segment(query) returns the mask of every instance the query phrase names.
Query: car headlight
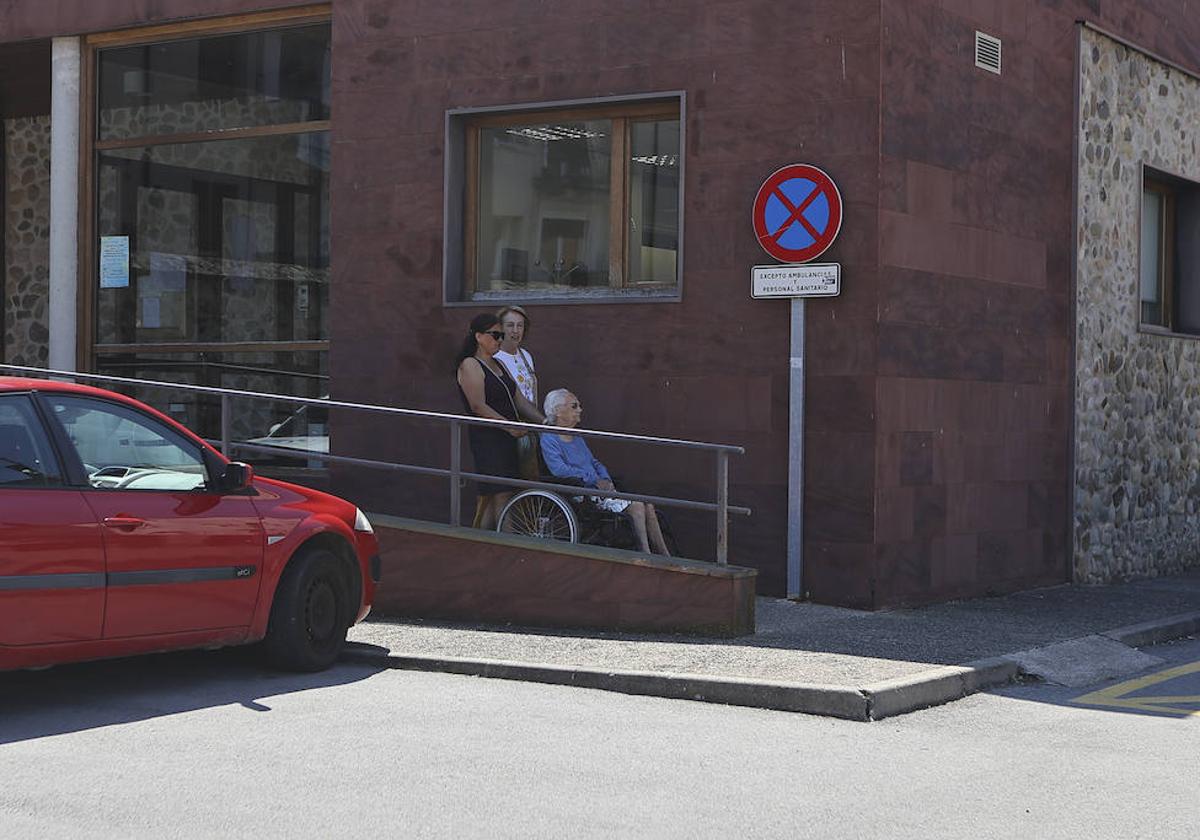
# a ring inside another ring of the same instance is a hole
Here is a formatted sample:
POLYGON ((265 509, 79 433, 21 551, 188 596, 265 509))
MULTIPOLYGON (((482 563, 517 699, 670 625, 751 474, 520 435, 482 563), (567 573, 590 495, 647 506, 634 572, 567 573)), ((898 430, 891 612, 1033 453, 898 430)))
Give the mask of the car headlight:
POLYGON ((355 512, 354 530, 360 532, 369 533, 373 533, 373 528, 365 514, 360 509, 356 507, 355 512))

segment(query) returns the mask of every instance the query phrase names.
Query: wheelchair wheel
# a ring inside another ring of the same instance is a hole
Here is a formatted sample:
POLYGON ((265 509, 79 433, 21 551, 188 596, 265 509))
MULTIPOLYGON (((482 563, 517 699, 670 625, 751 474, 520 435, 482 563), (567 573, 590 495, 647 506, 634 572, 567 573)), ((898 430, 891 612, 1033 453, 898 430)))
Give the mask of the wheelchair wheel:
POLYGON ((573 543, 578 541, 579 529, 575 515, 569 504, 556 494, 547 491, 534 489, 518 493, 504 507, 498 519, 496 530, 500 532, 544 539, 554 539, 573 543))

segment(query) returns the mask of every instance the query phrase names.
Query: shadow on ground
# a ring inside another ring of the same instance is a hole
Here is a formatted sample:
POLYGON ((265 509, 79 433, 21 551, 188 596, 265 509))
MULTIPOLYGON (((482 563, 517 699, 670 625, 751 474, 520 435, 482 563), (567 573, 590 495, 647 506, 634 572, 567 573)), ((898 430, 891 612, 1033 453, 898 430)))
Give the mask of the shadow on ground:
POLYGON ((362 681, 381 669, 364 665, 340 665, 318 674, 292 674, 269 671, 259 665, 252 650, 235 648, 216 651, 192 651, 60 666, 40 671, 0 672, 0 745, 138 721, 234 703, 265 714, 272 710, 261 698, 362 681))

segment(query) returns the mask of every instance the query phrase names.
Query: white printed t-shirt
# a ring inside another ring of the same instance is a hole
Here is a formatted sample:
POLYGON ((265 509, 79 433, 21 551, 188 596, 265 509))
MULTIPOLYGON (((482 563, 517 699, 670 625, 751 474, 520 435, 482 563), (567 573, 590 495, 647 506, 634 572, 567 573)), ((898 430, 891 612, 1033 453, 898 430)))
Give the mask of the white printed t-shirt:
POLYGON ((502 350, 498 351, 494 357, 503 364, 515 381, 522 394, 533 404, 537 406, 537 380, 531 355, 522 348, 518 348, 518 354, 512 354, 502 350))

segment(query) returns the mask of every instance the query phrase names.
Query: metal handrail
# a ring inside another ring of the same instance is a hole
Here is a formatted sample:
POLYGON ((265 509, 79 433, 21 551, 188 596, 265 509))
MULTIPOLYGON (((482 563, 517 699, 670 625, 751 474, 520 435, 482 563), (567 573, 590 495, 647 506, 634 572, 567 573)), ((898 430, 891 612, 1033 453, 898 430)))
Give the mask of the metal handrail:
POLYGON ((715 512, 717 516, 716 561, 723 566, 727 564, 729 514, 750 515, 751 509, 728 503, 729 454, 744 454, 744 448, 740 446, 634 434, 572 428, 569 434, 595 438, 708 451, 716 455, 716 502, 708 502, 614 491, 474 473, 461 468, 461 428, 462 424, 522 429, 543 433, 554 427, 530 423, 361 403, 150 380, 14 365, 0 364, 0 370, 33 373, 45 378, 82 379, 145 387, 155 387, 216 395, 221 399, 221 441, 215 442, 228 458, 233 450, 275 452, 317 460, 451 478, 450 519, 452 525, 461 525, 460 479, 472 479, 518 487, 545 489, 563 493, 640 501, 671 507, 715 512), (446 469, 341 456, 287 447, 232 441, 230 429, 232 397, 357 410, 449 423, 451 430, 450 468, 446 469))

